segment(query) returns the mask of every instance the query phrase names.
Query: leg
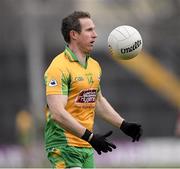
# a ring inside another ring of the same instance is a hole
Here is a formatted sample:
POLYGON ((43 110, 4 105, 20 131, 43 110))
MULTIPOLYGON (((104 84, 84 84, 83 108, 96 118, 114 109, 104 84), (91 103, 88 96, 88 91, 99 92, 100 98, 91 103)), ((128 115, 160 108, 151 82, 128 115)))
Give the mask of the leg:
POLYGON ((65 147, 55 148, 50 149, 52 150, 48 150, 48 158, 51 164, 52 168, 58 169, 63 168, 81 168, 82 166, 83 159, 81 158, 82 156, 81 151, 80 153, 76 147, 67 146, 63 146, 65 147))
POLYGON ((95 168, 94 159, 94 152, 92 148, 87 148, 86 152, 87 152, 88 155, 87 156, 83 164, 83 168, 92 168, 90 169, 95 168))

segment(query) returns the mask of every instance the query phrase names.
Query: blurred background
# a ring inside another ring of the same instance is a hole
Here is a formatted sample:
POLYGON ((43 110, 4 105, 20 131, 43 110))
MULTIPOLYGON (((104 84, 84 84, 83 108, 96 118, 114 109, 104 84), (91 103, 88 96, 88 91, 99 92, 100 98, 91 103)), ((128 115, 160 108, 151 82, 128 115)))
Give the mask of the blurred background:
POLYGON ((117 129, 111 126, 97 118, 95 124, 95 132, 104 132, 111 129, 114 131, 112 138, 118 147, 114 152, 98 156, 96 153, 96 167, 180 167, 180 144, 179 140, 180 130, 180 82, 179 78, 180 74, 180 50, 179 46, 180 36, 180 0, 101 0, 16 0, 0 0, 0 7, 0 78, 1 82, 0 109, 1 114, 0 123, 0 167, 50 167, 44 150, 43 133, 45 118, 44 110, 45 100, 45 94, 43 78, 43 74, 53 58, 61 52, 64 48, 64 42, 60 31, 61 23, 61 19, 75 10, 89 11, 96 26, 96 30, 98 34, 98 38, 93 53, 94 58, 100 62, 103 72, 101 84, 102 92, 107 99, 122 116, 129 121, 136 121, 142 124, 144 131, 143 136, 140 142, 134 143, 117 129), (143 40, 143 52, 131 61, 116 61, 111 58, 108 51, 107 42, 107 38, 112 29, 121 25, 129 25, 134 27, 141 33, 143 40))

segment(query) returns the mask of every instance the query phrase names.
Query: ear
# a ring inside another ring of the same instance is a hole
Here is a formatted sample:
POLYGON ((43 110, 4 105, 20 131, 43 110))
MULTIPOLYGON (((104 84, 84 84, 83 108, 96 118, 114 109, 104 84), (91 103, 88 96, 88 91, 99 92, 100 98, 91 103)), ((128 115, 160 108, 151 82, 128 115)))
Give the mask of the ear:
POLYGON ((76 40, 78 36, 78 32, 77 32, 73 30, 71 30, 70 33, 70 37, 74 40, 76 40))

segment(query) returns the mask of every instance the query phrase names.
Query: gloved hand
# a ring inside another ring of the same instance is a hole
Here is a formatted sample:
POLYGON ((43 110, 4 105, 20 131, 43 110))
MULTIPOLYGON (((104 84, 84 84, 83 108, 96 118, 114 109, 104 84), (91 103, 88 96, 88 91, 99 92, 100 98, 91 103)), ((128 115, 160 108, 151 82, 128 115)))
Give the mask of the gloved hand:
POLYGON ((132 142, 139 141, 140 138, 142 134, 142 130, 143 131, 140 124, 135 123, 131 123, 127 122, 124 120, 121 125, 120 128, 124 133, 132 138, 132 142))
POLYGON ((107 133, 103 135, 98 134, 94 134, 88 130, 86 129, 85 133, 84 134, 81 138, 90 143, 95 150, 96 150, 99 155, 101 155, 101 152, 108 153, 106 152, 111 152, 113 148, 114 150, 116 147, 116 146, 108 141, 107 140, 106 138, 110 136, 112 133, 112 131, 110 131, 107 133))

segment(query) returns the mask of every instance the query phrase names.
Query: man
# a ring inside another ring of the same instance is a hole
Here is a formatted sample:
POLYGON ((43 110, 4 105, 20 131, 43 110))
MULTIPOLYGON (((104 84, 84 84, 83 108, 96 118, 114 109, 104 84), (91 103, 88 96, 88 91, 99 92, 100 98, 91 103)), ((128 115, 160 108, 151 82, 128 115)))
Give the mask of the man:
POLYGON ((53 168, 71 168, 75 167, 82 168, 94 168, 93 153, 93 147, 97 152, 98 154, 105 153, 113 150, 116 146, 107 140, 107 137, 113 133, 109 132, 103 135, 93 133, 93 126, 95 113, 108 122, 116 127, 120 128, 124 133, 133 138, 133 141, 138 141, 141 135, 141 126, 135 123, 128 123, 115 111, 101 93, 100 85, 101 69, 99 65, 95 60, 91 58, 90 53, 92 51, 97 35, 94 24, 90 17, 89 13, 78 11, 76 11, 62 20, 62 27, 61 29, 63 37, 67 44, 64 51, 56 57, 54 59, 45 73, 47 104, 47 108, 46 112, 47 118, 45 133, 45 141, 47 154, 53 168))

